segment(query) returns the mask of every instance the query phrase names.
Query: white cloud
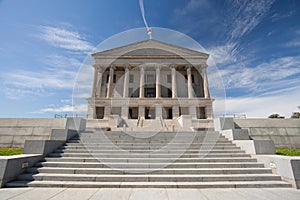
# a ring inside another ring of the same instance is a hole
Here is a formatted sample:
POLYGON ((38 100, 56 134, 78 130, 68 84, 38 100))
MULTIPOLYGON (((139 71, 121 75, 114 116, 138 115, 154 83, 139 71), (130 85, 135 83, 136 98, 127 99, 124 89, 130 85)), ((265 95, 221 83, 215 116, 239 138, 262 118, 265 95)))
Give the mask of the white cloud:
MULTIPOLYGON (((225 102, 226 113, 230 115, 237 114, 245 114, 249 118, 265 118, 272 114, 277 113, 284 116, 288 119, 292 113, 298 110, 297 108, 300 104, 300 87, 295 87, 284 92, 278 93, 275 95, 262 96, 252 97, 247 97, 227 98, 225 102)), ((218 104, 224 105, 224 101, 218 104)), ((214 108, 217 110, 219 108, 214 108)))
POLYGON ((80 104, 78 105, 73 106, 71 105, 65 105, 58 107, 52 107, 44 108, 38 111, 40 113, 58 113, 75 112, 86 112, 87 110, 87 105, 85 104, 80 104))
POLYGON ((46 41, 51 45, 56 47, 65 49, 73 51, 79 51, 88 52, 92 50, 93 46, 88 42, 85 39, 82 35, 75 31, 68 30, 64 28, 45 26, 40 26, 39 28, 40 34, 39 32, 38 37, 46 41))

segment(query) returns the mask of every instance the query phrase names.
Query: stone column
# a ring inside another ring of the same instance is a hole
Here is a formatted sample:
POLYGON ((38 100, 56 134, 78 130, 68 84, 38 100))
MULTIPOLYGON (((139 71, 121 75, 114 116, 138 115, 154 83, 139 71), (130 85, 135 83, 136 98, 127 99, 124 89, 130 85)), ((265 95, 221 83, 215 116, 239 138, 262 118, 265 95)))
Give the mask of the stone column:
POLYGON ((93 66, 94 68, 94 76, 92 90, 92 95, 90 96, 95 97, 96 95, 96 88, 97 82, 98 72, 97 65, 94 64, 93 66))
POLYGON ((207 65, 203 66, 203 67, 201 71, 201 74, 203 81, 204 97, 205 98, 210 98, 210 95, 208 85, 207 73, 206 72, 207 65))
POLYGON ((108 119, 111 114, 111 109, 110 105, 106 105, 104 108, 104 119, 108 119))
POLYGON ((140 66, 140 85, 139 98, 144 98, 144 66, 140 66))
POLYGON ((124 81, 123 94, 123 98, 127 98, 128 96, 128 92, 129 76, 129 64, 125 64, 124 68, 125 67, 124 81))
POLYGON ((176 74, 176 67, 174 64, 171 69, 172 79, 172 98, 176 98, 177 96, 177 89, 176 74))
POLYGON ((157 65, 156 68, 156 98, 160 98, 161 97, 161 93, 160 78, 160 69, 161 69, 160 65, 157 65))
POLYGON ((156 104, 155 107, 155 119, 157 119, 161 117, 162 117, 162 105, 160 104, 156 104))
POLYGON ((101 69, 98 70, 97 83, 97 88, 96 95, 97 97, 101 97, 101 92, 102 82, 103 70, 101 69))
POLYGON ((141 118, 145 118, 145 107, 140 105, 138 108, 138 116, 141 118))
POLYGON ((211 103, 210 105, 206 105, 205 108, 206 119, 213 119, 213 111, 211 103))
POLYGON ((177 119, 179 116, 179 106, 172 106, 173 119, 177 119))
MULTIPOLYGON (((89 100, 88 107, 88 112, 87 116, 88 114, 87 118, 90 119, 96 119, 96 112, 95 103, 93 102, 92 104, 89 100)), ((92 100, 90 101, 95 101, 93 100, 92 100)))
POLYGON ((189 64, 187 67, 187 75, 188 81, 187 79, 188 87, 188 98, 192 98, 194 97, 193 93, 192 82, 191 70, 191 66, 189 64))
POLYGON ((121 117, 127 119, 128 119, 128 106, 129 105, 126 104, 122 105, 121 110, 121 117))
POLYGON ((192 105, 190 106, 189 107, 189 115, 193 116, 192 117, 192 119, 196 119, 197 117, 196 110, 196 106, 192 105))
POLYGON ((111 91, 112 87, 111 89, 113 80, 114 70, 112 66, 111 65, 109 73, 109 77, 107 85, 107 93, 106 97, 108 98, 111 97, 111 91))

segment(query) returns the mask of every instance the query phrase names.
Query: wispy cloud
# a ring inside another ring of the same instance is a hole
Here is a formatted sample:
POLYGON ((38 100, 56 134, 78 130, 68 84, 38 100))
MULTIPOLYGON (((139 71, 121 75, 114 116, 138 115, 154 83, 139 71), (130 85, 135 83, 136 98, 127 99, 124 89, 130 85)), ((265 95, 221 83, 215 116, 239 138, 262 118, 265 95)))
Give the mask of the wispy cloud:
POLYGON ((79 33, 75 31, 68 30, 64 28, 47 26, 40 26, 39 29, 39 33, 37 36, 42 39, 46 41, 51 45, 55 47, 61 48, 73 51, 77 51, 88 52, 92 50, 93 46, 79 33))
POLYGON ((13 99, 20 99, 30 95, 31 96, 49 95, 51 90, 64 89, 71 89, 73 86, 76 73, 71 71, 61 70, 59 72, 51 71, 47 70, 38 72, 32 71, 18 70, 11 72, 7 73, 3 73, 1 76, 5 94, 8 98, 13 99))
POLYGON ((230 19, 229 20, 225 22, 231 21, 231 24, 232 30, 230 31, 232 40, 235 40, 241 37, 250 32, 260 23, 264 16, 269 10, 274 1, 275 0, 259 0, 261 1, 253 0, 248 1, 240 0, 233 0, 232 2, 233 7, 231 11, 230 19))
POLYGON ((282 13, 284 14, 278 13, 274 13, 271 17, 271 19, 273 22, 288 18, 288 17, 292 16, 295 12, 295 10, 292 10, 287 13, 282 13))
POLYGON ((225 69, 220 70, 222 77, 227 88, 247 88, 251 91, 261 92, 269 90, 273 90, 277 88, 290 87, 296 84, 300 84, 300 80, 295 77, 293 78, 294 75, 300 75, 300 56, 288 56, 275 59, 270 62, 263 63, 256 66, 246 67, 236 64, 229 67, 225 69))
POLYGON ((207 7, 209 4, 208 0, 190 0, 186 5, 186 6, 180 9, 176 9, 175 12, 177 14, 182 15, 186 15, 191 12, 193 12, 197 10, 202 7, 207 7))
POLYGON ((60 55, 50 55, 40 61, 43 63, 39 70, 14 70, 2 73, 0 76, 1 80, 1 86, 3 91, 7 98, 14 99, 21 99, 27 96, 41 96, 53 94, 50 91, 54 91, 73 88, 76 75, 77 71, 81 65, 81 63, 78 59, 74 58, 70 58, 66 56, 60 55))
POLYGON ((227 44, 220 46, 216 46, 208 49, 208 52, 212 58, 215 64, 226 64, 234 62, 237 60, 237 54, 238 52, 236 46, 238 44, 234 43, 227 43, 227 44))

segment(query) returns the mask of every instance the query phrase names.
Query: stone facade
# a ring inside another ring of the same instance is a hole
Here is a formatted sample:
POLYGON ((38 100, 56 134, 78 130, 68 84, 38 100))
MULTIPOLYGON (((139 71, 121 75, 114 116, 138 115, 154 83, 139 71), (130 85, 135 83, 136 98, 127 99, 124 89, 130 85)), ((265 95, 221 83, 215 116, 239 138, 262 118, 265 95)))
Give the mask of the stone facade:
POLYGON ((212 107, 213 100, 210 96, 206 71, 207 66, 206 62, 209 55, 204 53, 172 45, 153 40, 148 40, 113 49, 92 54, 94 61, 94 76, 92 92, 91 96, 88 100, 88 119, 109 119, 112 115, 121 117, 122 119, 131 120, 139 119, 146 120, 150 119, 175 120, 182 115, 190 115, 193 120, 212 120, 213 116, 212 107))

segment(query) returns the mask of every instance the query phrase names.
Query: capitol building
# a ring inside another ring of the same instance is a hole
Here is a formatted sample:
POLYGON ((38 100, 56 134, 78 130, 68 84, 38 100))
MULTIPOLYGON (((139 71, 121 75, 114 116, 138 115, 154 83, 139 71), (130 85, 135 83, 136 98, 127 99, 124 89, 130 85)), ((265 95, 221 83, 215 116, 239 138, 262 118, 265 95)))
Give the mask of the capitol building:
POLYGON ((144 41, 92 54, 94 61, 94 76, 91 96, 88 100, 88 123, 92 124, 97 123, 112 130, 125 127, 131 130, 137 130, 140 128, 153 130, 168 131, 181 128, 196 129, 211 128, 213 115, 212 106, 213 100, 210 95, 206 70, 208 66, 206 62, 209 56, 208 54, 150 39, 144 41))

